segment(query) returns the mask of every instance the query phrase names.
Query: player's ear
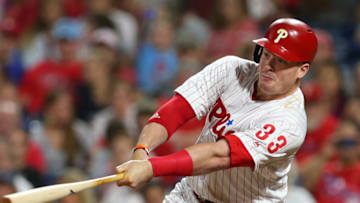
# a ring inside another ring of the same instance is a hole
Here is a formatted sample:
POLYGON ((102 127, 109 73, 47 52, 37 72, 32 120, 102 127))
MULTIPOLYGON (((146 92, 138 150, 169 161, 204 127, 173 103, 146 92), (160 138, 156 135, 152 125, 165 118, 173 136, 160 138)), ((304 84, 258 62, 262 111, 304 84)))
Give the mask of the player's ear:
POLYGON ((310 67, 310 64, 309 63, 305 63, 301 65, 300 66, 300 67, 297 72, 298 78, 300 79, 304 77, 308 71, 310 67))

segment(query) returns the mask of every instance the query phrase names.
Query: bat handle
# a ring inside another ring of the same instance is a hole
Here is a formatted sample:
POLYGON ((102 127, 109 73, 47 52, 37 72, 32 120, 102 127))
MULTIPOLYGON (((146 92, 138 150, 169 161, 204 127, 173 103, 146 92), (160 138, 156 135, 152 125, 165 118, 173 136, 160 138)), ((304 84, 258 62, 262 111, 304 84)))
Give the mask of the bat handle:
POLYGON ((123 172, 118 174, 112 175, 100 178, 95 179, 94 181, 94 185, 96 186, 108 183, 117 181, 123 178, 124 176, 123 172))

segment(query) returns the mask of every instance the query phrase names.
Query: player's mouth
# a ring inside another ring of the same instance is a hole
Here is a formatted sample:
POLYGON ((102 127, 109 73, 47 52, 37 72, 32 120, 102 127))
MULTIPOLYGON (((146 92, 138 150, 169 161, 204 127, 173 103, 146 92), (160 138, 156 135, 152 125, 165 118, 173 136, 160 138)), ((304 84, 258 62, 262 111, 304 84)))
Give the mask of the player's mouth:
POLYGON ((260 76, 263 80, 267 81, 274 80, 274 76, 273 78, 270 74, 262 73, 261 72, 260 76))

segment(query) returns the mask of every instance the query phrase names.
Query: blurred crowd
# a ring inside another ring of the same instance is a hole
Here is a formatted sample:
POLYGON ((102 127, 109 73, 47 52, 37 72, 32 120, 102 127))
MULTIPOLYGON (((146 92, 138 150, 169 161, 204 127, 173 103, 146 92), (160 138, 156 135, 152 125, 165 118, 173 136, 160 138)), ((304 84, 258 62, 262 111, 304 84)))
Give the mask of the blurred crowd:
MULTIPOLYGON (((46 185, 84 180, 113 174, 117 165, 128 160, 142 128, 156 109, 173 95, 173 89, 208 64, 224 55, 234 55, 251 60, 254 46, 251 40, 262 36, 269 23, 280 17, 294 17, 303 20, 314 28, 318 37, 319 47, 309 75, 302 84, 308 119, 308 130, 306 140, 296 156, 289 180, 289 194, 286 202, 360 202, 360 26, 360 3, 355 0, 317 0, 126 0, 0 0, 0 197, 6 194, 46 185)), ((111 184, 64 198, 58 203, 158 203, 181 177, 166 177, 156 179, 143 188, 136 190, 111 184)), ((172 153, 195 142, 205 121, 193 119, 180 128, 169 142, 152 152, 154 156, 172 153)))

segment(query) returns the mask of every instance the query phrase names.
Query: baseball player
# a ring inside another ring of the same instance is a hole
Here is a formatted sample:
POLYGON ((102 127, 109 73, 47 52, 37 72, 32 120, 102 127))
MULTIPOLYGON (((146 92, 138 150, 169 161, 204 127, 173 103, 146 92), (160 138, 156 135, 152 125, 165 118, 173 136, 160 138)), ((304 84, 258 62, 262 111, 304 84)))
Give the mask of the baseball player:
POLYGON ((134 150, 133 159, 117 167, 117 172, 125 174, 124 179, 117 184, 136 187, 145 183, 153 177, 172 175, 187 176, 178 183, 170 194, 165 197, 164 202, 187 202, 282 202, 287 193, 287 175, 291 167, 291 162, 305 138, 306 130, 306 118, 303 95, 299 87, 300 81, 308 71, 317 49, 317 39, 312 29, 300 20, 288 18, 283 18, 273 22, 268 29, 264 38, 255 40, 254 62, 233 56, 226 56, 214 62, 190 78, 175 90, 176 94, 151 117, 141 133, 138 144, 134 150), (149 158, 149 151, 166 141, 178 127, 195 116, 199 119, 206 115, 206 122, 202 132, 195 145, 188 147, 181 151, 166 156, 149 158))

